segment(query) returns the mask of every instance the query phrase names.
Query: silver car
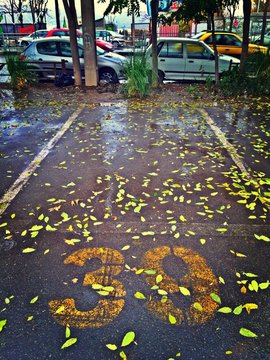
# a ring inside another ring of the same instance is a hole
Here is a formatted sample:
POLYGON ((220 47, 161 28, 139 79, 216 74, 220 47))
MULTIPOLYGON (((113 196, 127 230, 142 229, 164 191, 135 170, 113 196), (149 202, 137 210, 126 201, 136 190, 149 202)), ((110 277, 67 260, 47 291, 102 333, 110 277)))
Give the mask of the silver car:
POLYGON ((45 37, 48 33, 48 30, 38 30, 34 32, 27 36, 22 37, 18 39, 18 45, 25 46, 29 45, 34 39, 37 39, 45 37))
MULTIPOLYGON (((205 80, 209 78, 215 80, 215 69, 214 52, 210 47, 200 40, 194 39, 171 37, 158 38, 158 73, 160 81, 167 80, 205 80)), ((219 55, 218 59, 219 63, 219 73, 229 70, 231 66, 237 66, 241 61, 237 59, 226 55, 219 55)), ((152 45, 150 45, 146 51, 146 55, 150 65, 151 63, 152 45)))
MULTIPOLYGON (((72 75, 73 73, 73 67, 71 50, 69 37, 67 38, 49 37, 47 38, 35 40, 22 52, 21 57, 33 62, 32 66, 38 69, 39 76, 43 78, 54 78, 53 70, 53 62, 61 62, 62 59, 65 63, 66 73, 72 75)), ((120 55, 104 51, 97 46, 97 62, 99 75, 99 79, 111 83, 115 83, 124 78, 124 74, 123 69, 126 62, 126 58, 120 55)), ((84 51, 82 43, 78 43, 78 48, 82 74, 84 77, 84 51)))

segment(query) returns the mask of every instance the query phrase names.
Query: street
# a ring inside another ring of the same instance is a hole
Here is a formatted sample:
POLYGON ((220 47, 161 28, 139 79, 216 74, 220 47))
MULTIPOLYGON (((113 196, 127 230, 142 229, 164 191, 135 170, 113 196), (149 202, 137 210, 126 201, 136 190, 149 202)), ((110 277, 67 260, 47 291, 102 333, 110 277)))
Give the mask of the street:
POLYGON ((43 359, 83 359, 99 360, 122 359, 134 360, 209 359, 270 359, 269 327, 270 165, 270 102, 262 99, 226 101, 207 98, 190 99, 174 86, 171 91, 163 91, 144 100, 107 100, 91 103, 91 98, 60 101, 48 92, 37 101, 15 98, 7 90, 1 92, 0 147, 0 257, 1 284, 0 291, 0 359, 16 360, 43 359))

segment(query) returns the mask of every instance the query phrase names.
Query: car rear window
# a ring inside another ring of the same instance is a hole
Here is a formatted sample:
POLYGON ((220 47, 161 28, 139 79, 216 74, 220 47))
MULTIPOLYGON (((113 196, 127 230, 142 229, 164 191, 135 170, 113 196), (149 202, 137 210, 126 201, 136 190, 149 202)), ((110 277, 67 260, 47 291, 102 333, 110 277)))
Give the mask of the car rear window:
POLYGON ((51 55, 58 55, 56 43, 54 41, 50 41, 48 42, 41 42, 37 44, 37 50, 40 54, 51 55))

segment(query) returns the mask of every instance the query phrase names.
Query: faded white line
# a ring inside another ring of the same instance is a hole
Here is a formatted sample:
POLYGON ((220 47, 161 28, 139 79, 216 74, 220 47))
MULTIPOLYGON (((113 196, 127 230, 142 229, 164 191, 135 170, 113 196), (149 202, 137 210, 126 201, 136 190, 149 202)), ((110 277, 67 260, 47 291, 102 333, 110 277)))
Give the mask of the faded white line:
POLYGON ((250 180, 254 180, 244 164, 244 163, 240 156, 238 155, 237 150, 227 139, 225 135, 222 131, 215 123, 211 117, 209 115, 206 110, 202 109, 198 109, 198 110, 203 116, 206 120, 207 124, 209 125, 216 136, 225 148, 228 150, 229 154, 236 165, 240 170, 246 177, 246 178, 250 180))
POLYGON ((69 129, 71 125, 76 119, 82 111, 83 107, 79 107, 68 119, 61 128, 56 134, 46 145, 38 154, 27 167, 20 175, 17 179, 3 196, 0 200, 0 215, 2 215, 17 195, 21 190, 22 188, 27 182, 29 178, 49 153, 50 151, 56 144, 59 140, 65 133, 69 129))

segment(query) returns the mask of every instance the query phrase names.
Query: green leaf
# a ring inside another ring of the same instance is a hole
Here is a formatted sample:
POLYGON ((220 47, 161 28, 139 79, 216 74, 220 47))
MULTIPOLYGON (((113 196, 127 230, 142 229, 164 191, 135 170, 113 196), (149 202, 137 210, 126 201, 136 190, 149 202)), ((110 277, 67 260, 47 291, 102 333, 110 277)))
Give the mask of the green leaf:
POLYGON ((77 338, 70 338, 62 345, 61 349, 64 349, 73 345, 77 342, 77 338))
POLYGON ((159 274, 158 276, 157 274, 156 280, 156 284, 159 284, 162 280, 163 278, 161 274, 159 274))
POLYGON ((242 313, 243 307, 244 306, 240 305, 236 307, 233 311, 234 314, 236 315, 240 315, 242 313))
POLYGON ((65 336, 67 340, 71 335, 70 327, 68 326, 66 326, 65 332, 65 336))
POLYGON ((270 283, 269 284, 269 280, 266 282, 264 282, 259 284, 259 288, 262 290, 264 290, 268 288, 270 283))
POLYGON ((131 331, 127 333, 126 333, 122 341, 121 346, 122 347, 123 347, 127 346, 134 341, 135 337, 135 332, 131 331))
POLYGON ((106 347, 110 350, 114 351, 117 350, 117 346, 114 344, 106 344, 106 347))
POLYGON ((135 298, 140 299, 146 299, 145 295, 144 294, 140 292, 136 292, 134 295, 135 298))
POLYGON ((1 333, 3 329, 7 322, 7 320, 0 320, 0 331, 1 333))
POLYGON ((258 292, 259 286, 257 281, 256 280, 252 280, 251 285, 254 291, 257 292, 258 292))
POLYGON ((256 338, 257 336, 255 333, 245 328, 241 328, 239 332, 242 336, 256 338))
POLYGON ((30 229, 28 230, 34 232, 41 230, 43 227, 42 225, 35 225, 30 229))
POLYGON ((155 275, 156 273, 156 271, 154 270, 145 270, 144 272, 149 275, 155 275))
POLYGON ((219 308, 218 311, 219 312, 226 314, 233 312, 231 311, 233 310, 229 307, 221 307, 223 308, 219 308))
POLYGON ((221 300, 219 296, 217 294, 213 293, 211 293, 210 296, 216 303, 221 304, 221 300))

